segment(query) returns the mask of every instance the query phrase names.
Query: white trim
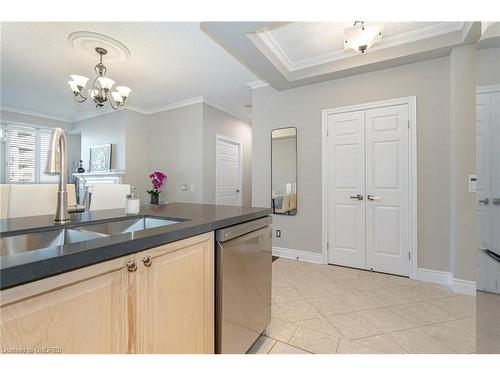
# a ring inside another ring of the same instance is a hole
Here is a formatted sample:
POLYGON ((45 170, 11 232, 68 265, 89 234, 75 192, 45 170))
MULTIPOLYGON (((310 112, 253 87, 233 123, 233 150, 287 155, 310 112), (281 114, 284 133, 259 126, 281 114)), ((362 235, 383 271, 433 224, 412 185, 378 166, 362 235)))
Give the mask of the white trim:
POLYGON ((216 103, 212 101, 212 100, 205 97, 201 97, 203 98, 203 103, 228 114, 240 120, 249 124, 251 123, 251 120, 243 116, 239 115, 228 108, 222 105, 216 103))
POLYGON ((66 122, 70 124, 73 122, 72 120, 67 118, 56 116, 51 115, 35 111, 32 111, 20 108, 6 106, 2 106, 1 105, 0 110, 5 111, 32 116, 34 116, 51 120, 66 122))
POLYGON ((115 110, 110 107, 105 108, 107 109, 103 109, 95 110, 91 112, 81 112, 80 111, 81 115, 75 115, 75 118, 73 122, 74 123, 82 121, 101 116, 125 110, 132 110, 127 107, 122 107, 116 110, 115 110))
POLYGON ((476 295, 476 283, 477 282, 473 281, 458 279, 455 278, 451 280, 451 286, 452 290, 456 293, 470 295, 476 295))
POLYGON ((255 90, 256 89, 270 86, 269 83, 266 82, 262 80, 257 80, 255 81, 254 81, 246 83, 246 84, 251 90, 255 90))
POLYGON ((145 109, 145 114, 151 114, 165 111, 174 109, 191 105, 201 103, 203 102, 203 96, 199 96, 197 97, 196 97, 168 104, 148 109, 145 109))
POLYGON ((411 257, 409 278, 415 278, 418 266, 417 261, 418 258, 417 239, 418 232, 417 227, 417 217, 418 213, 417 206, 417 123, 417 100, 416 96, 406 97, 393 99, 327 109, 322 111, 322 256, 322 263, 327 265, 328 261, 327 240, 328 242, 328 225, 327 221, 328 197, 327 193, 328 185, 328 181, 327 162, 328 158, 327 151, 327 119, 328 115, 361 110, 405 104, 408 104, 410 125, 409 138, 409 162, 410 166, 409 177, 409 195, 410 205, 409 209, 410 221, 410 249, 411 257))
POLYGON ((278 247, 272 246, 272 256, 278 256, 284 258, 298 260, 312 263, 321 264, 322 262, 322 253, 315 253, 299 250, 278 247))
POLYGON ((487 85, 477 86, 476 91, 477 94, 482 94, 487 93, 496 92, 500 91, 500 84, 496 84, 492 85, 487 85))
POLYGON ((148 109, 147 109, 133 105, 122 107, 117 110, 110 108, 94 112, 86 113, 81 116, 75 118, 73 122, 77 122, 123 110, 127 110, 137 112, 145 115, 149 115, 161 112, 175 109, 200 103, 204 103, 224 112, 247 123, 251 123, 251 120, 238 114, 224 106, 218 104, 206 97, 200 96, 188 99, 148 109))
POLYGON ((438 284, 448 286, 452 289, 452 291, 459 294, 474 295, 476 294, 476 282, 474 281, 465 280, 454 278, 452 274, 449 272, 433 270, 429 269, 419 268, 417 271, 415 279, 420 281, 438 284))
POLYGON ((242 188, 242 175, 243 177, 242 170, 243 165, 242 162, 243 154, 242 145, 242 141, 228 137, 216 133, 215 140, 215 203, 220 205, 218 198, 219 194, 218 193, 218 175, 217 170, 218 166, 219 154, 217 144, 219 140, 226 142, 233 143, 238 145, 239 153, 238 158, 239 156, 239 172, 238 176, 239 196, 238 201, 239 199, 239 206, 242 206, 243 189, 242 188))
MULTIPOLYGON (((276 58, 285 68, 289 73, 296 71, 314 67, 359 55, 355 52, 342 49, 294 61, 289 57, 284 48, 274 36, 271 30, 265 27, 255 33, 255 34, 276 58)), ((383 37, 382 41, 371 48, 370 51, 381 50, 435 37, 459 31, 465 31, 466 22, 441 22, 436 24, 413 30, 387 37, 383 37)))
POLYGON ((422 268, 418 268, 416 273, 414 279, 421 281, 444 285, 449 286, 452 276, 450 272, 440 271, 422 268))

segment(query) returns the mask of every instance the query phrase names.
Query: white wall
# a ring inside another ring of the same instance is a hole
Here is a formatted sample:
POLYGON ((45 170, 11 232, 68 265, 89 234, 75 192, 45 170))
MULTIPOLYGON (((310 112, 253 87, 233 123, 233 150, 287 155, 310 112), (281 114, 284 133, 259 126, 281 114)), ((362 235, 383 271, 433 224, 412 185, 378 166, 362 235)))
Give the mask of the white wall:
POLYGON ((252 205, 270 207, 271 182, 270 177, 270 133, 273 128, 293 126, 298 127, 298 168, 297 173, 298 207, 297 216, 286 216, 274 215, 273 226, 282 230, 282 237, 273 239, 275 246, 317 253, 321 252, 321 156, 321 110, 330 108, 409 96, 417 96, 418 199, 418 266, 448 272, 450 255, 450 202, 448 198, 450 189, 449 98, 449 73, 448 58, 439 58, 359 75, 283 91, 277 91, 269 87, 254 90, 252 95, 253 117, 252 125, 253 137, 252 163, 253 168, 252 191, 252 205))
POLYGON ((243 156, 242 165, 242 194, 242 206, 251 206, 251 186, 252 164, 252 132, 250 124, 247 123, 207 104, 203 104, 203 202, 214 204, 215 200, 215 140, 217 134, 242 141, 242 152, 243 156))
POLYGON ((147 148, 149 170, 159 170, 167 174, 167 184, 161 196, 161 200, 197 203, 203 203, 203 174, 202 135, 203 137, 202 121, 203 103, 198 103, 191 105, 149 115, 149 128, 147 148), (188 191, 181 191, 181 184, 188 184, 188 191), (190 184, 194 185, 194 192, 189 189, 190 184))
POLYGON ((449 94, 450 100, 450 120, 451 174, 451 255, 450 270, 456 279, 476 280, 475 266, 476 249, 480 246, 476 235, 476 194, 468 191, 468 176, 476 174, 475 161, 476 152, 475 147, 476 142, 475 127, 476 122, 475 111, 476 87, 476 51, 474 45, 466 45, 452 49, 449 60, 450 64, 449 94))
POLYGON ((126 157, 125 153, 126 131, 126 124, 125 120, 126 112, 122 110, 80 121, 73 124, 73 131, 81 134, 81 157, 83 161, 84 168, 89 172, 90 147, 103 144, 112 143, 112 155, 111 168, 115 170, 124 170, 126 157))
POLYGON ((477 85, 489 85, 500 84, 500 48, 495 48, 481 49, 477 51, 477 85))

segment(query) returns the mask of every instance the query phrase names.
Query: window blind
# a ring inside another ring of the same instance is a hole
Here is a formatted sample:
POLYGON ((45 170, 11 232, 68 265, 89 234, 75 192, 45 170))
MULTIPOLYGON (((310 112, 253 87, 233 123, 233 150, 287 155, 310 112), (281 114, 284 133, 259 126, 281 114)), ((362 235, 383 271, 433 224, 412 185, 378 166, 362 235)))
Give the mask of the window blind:
POLYGON ((8 134, 9 142, 9 182, 36 182, 36 130, 30 130, 10 129, 8 134))
POLYGON ((40 130, 39 162, 40 182, 50 183, 54 182, 58 182, 58 175, 50 175, 45 173, 46 164, 48 148, 51 135, 51 131, 40 130))

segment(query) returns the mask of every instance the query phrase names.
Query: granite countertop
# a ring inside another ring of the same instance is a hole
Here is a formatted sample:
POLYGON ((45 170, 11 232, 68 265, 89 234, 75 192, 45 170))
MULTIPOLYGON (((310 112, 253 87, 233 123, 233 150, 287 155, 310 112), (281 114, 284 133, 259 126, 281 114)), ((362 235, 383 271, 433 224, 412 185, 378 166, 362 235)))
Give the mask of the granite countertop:
POLYGON ((20 234, 45 231, 53 229, 78 227, 88 224, 102 223, 118 219, 140 217, 145 215, 182 221, 171 225, 115 235, 36 250, 4 255, 0 257, 0 290, 94 264, 179 240, 259 218, 271 214, 271 208, 240 207, 181 203, 171 203, 157 206, 142 206, 139 215, 125 215, 124 209, 88 212, 71 215, 71 223, 64 225, 52 224, 53 215, 26 217, 0 220, 0 238, 20 234))

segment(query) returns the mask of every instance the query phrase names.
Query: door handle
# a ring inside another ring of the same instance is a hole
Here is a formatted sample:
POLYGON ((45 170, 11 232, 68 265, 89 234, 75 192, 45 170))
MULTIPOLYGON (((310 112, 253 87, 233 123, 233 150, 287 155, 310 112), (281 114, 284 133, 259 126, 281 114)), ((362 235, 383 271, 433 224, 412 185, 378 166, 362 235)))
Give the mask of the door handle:
POLYGON ((367 199, 372 201, 376 200, 380 200, 381 199, 380 197, 369 194, 367 197, 367 199))
POLYGON ((500 198, 493 198, 493 199, 492 201, 493 205, 500 205, 500 198))
POLYGON ((477 201, 479 202, 477 203, 487 205, 489 204, 489 198, 485 198, 477 201))
POLYGON ((239 193, 240 191, 240 189, 236 189, 236 193, 239 193))
POLYGON ((350 196, 350 199, 356 199, 361 201, 362 199, 363 201, 363 195, 359 194, 355 195, 350 196))

